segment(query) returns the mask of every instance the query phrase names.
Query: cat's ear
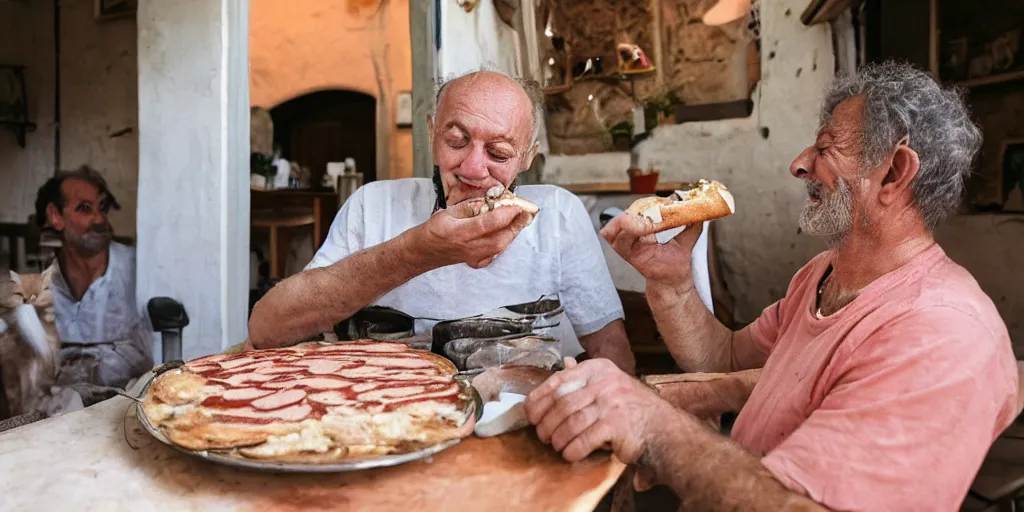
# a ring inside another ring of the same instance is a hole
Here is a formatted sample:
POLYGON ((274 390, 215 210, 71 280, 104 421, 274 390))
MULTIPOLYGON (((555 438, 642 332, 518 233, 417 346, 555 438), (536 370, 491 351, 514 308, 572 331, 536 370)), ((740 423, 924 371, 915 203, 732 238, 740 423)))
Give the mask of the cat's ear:
POLYGON ((11 270, 10 274, 12 281, 16 284, 21 284, 21 280, 20 277, 15 271, 11 270))

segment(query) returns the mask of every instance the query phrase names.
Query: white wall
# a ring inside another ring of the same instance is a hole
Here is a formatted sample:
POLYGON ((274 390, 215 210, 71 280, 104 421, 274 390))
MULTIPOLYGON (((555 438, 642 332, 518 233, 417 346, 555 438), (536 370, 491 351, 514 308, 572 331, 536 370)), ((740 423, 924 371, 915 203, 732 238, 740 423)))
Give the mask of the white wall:
MULTIPOLYGON (((138 154, 135 20, 127 18, 98 22, 93 17, 93 0, 61 0, 61 73, 60 168, 71 169, 87 163, 101 171, 123 209, 110 215, 117 234, 135 235, 135 216, 138 154), (116 137, 110 135, 127 128, 132 131, 116 137)), ((54 43, 53 3, 46 1, 0 2, 0 63, 26 65, 30 120, 38 125, 36 131, 29 134, 27 148, 19 149, 12 134, 5 128, 0 130, 0 207, 0 222, 25 222, 32 211, 37 189, 54 173, 54 43)))
POLYGON ((245 339, 248 298, 249 196, 249 111, 247 46, 248 40, 248 2, 244 0, 141 0, 138 13, 139 83, 139 224, 137 296, 141 304, 153 296, 166 295, 181 301, 193 320, 183 334, 183 354, 186 360, 221 350, 245 339))
POLYGON ((477 70, 484 66, 491 67, 512 74, 517 74, 516 50, 515 46, 516 32, 500 19, 492 1, 482 0, 472 12, 467 13, 452 0, 441 0, 441 46, 437 64, 442 78, 477 70))
POLYGON ((136 231, 136 208, 138 173, 138 114, 136 22, 130 17, 99 22, 94 19, 94 0, 61 0, 61 169, 70 169, 86 164, 100 170, 123 209, 111 215, 111 222, 118 234, 133 236, 136 231), (127 129, 131 131, 111 137, 127 129))

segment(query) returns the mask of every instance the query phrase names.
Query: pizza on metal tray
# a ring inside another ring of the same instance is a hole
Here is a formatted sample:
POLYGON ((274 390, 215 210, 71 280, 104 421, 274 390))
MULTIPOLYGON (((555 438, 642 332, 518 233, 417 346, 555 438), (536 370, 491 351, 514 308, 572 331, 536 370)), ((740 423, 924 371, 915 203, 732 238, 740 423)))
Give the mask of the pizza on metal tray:
POLYGON ((454 377, 457 371, 451 362, 430 352, 412 349, 403 344, 360 341, 340 344, 306 343, 286 348, 206 356, 156 376, 142 403, 148 419, 175 444, 191 450, 222 450, 248 458, 292 462, 329 462, 409 452, 468 435, 473 432, 474 416, 472 401, 454 377))

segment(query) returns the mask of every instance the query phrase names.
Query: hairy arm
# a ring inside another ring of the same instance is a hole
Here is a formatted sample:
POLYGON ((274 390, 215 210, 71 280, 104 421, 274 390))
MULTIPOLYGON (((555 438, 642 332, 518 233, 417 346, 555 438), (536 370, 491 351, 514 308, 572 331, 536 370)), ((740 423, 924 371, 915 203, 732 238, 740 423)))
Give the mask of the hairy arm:
POLYGON ((290 344, 331 329, 337 323, 349 317, 382 295, 431 268, 426 259, 413 257, 417 253, 411 250, 413 235, 411 230, 387 242, 357 252, 327 267, 307 270, 286 279, 275 286, 255 305, 249 323, 249 342, 256 348, 272 348, 290 344))
POLYGON ((727 412, 739 412, 749 398, 761 374, 761 368, 731 373, 693 373, 673 375, 655 375, 644 377, 642 381, 654 388, 660 396, 676 407, 694 416, 698 419, 709 422, 717 427, 720 416, 727 412))
POLYGON ((654 235, 643 235, 650 227, 645 219, 629 214, 618 216, 600 232, 619 255, 645 276, 647 298, 659 330, 675 360, 683 370, 693 372, 726 372, 762 367, 767 356, 757 350, 748 331, 744 329, 735 333, 719 322, 702 302, 695 288, 691 271, 692 250, 702 231, 702 224, 691 226, 664 244, 658 243, 654 235))
POLYGON ((719 322, 701 300, 691 280, 681 285, 671 285, 649 280, 646 288, 648 301, 658 328, 675 360, 683 370, 693 372, 731 372, 762 367, 766 357, 756 350, 748 330, 733 331, 719 322))
POLYGON ((681 509, 685 510, 804 511, 824 511, 828 509, 783 486, 758 459, 730 440, 711 431, 689 415, 680 411, 670 410, 662 413, 669 415, 654 423, 639 464, 656 476, 657 481, 672 488, 682 500, 681 509))
POLYGON ((631 375, 635 374, 636 361, 629 344, 625 329, 623 320, 617 319, 594 333, 580 337, 580 342, 590 358, 604 358, 610 360, 623 371, 631 375))

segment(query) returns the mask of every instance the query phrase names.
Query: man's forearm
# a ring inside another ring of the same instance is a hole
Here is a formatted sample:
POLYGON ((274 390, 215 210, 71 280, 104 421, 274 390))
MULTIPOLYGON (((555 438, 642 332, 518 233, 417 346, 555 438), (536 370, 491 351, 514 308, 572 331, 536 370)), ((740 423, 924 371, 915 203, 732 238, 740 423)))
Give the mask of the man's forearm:
POLYGON ((274 287, 254 306, 249 325, 249 339, 256 348, 269 348, 287 345, 329 330, 337 323, 350 317, 362 308, 389 291, 433 267, 426 261, 417 259, 408 233, 379 245, 354 253, 330 266, 302 272, 283 281, 274 287))
POLYGON ((667 347, 680 368, 689 372, 727 372, 733 370, 731 358, 732 331, 719 322, 701 300, 692 283, 684 287, 671 286, 649 281, 646 288, 647 298, 659 331, 665 341, 667 347))
POLYGON ((757 369, 724 374, 693 373, 670 375, 654 375, 646 376, 642 380, 657 391, 660 396, 676 407, 690 414, 700 420, 710 420, 716 424, 723 413, 740 411, 749 398, 761 374, 762 369, 757 369))
POLYGON ((654 474, 658 482, 671 487, 682 501, 681 509, 689 511, 750 510, 774 511, 779 510, 820 511, 827 509, 807 498, 784 487, 761 463, 758 459, 730 440, 711 431, 700 424, 697 420, 683 412, 672 411, 673 416, 652 426, 652 433, 639 464, 654 474))
POLYGON ((635 375, 636 363, 626 333, 623 320, 617 319, 594 333, 580 337, 581 344, 590 358, 603 358, 611 360, 622 370, 631 375, 635 375))

